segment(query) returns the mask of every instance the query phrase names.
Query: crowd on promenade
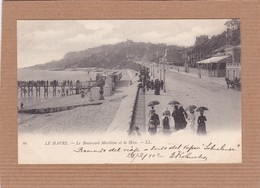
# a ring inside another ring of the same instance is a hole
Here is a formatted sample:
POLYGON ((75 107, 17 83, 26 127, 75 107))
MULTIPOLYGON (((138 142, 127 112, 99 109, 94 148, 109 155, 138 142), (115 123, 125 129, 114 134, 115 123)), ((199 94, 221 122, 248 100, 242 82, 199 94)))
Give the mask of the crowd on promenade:
POLYGON ((139 79, 139 83, 140 81, 139 87, 142 88, 142 93, 145 94, 145 92, 150 90, 154 90, 154 94, 156 95, 160 95, 160 90, 163 90, 164 85, 164 81, 163 80, 155 79, 156 80, 151 79, 150 75, 150 71, 149 68, 143 66, 140 70, 139 79))
POLYGON ((170 134, 177 131, 182 130, 188 130, 199 135, 205 135, 206 133, 206 123, 205 123, 207 120, 205 115, 204 117, 204 110, 197 110, 200 114, 197 119, 195 112, 197 111, 193 108, 188 107, 184 109, 181 104, 176 104, 174 105, 173 106, 173 111, 171 112, 167 109, 162 112, 162 117, 160 122, 160 119, 158 114, 157 114, 154 106, 151 106, 148 117, 149 119, 148 128, 148 132, 152 135, 156 134, 159 130, 165 134, 170 134), (173 119, 173 123, 170 124, 171 120, 171 115, 173 119))
MULTIPOLYGON (((204 111, 209 109, 205 107, 201 107, 197 108, 195 105, 191 105, 184 109, 182 105, 177 101, 170 101, 174 103, 169 103, 173 108, 172 112, 167 108, 162 112, 162 116, 161 121, 158 114, 156 113, 155 106, 160 103, 156 101, 152 101, 147 105, 151 108, 148 115, 149 122, 148 125, 148 131, 151 135, 155 135, 159 132, 163 132, 165 134, 170 134, 177 131, 182 130, 188 130, 199 135, 206 135, 206 122, 207 120, 205 115, 204 117, 204 111), (195 112, 197 112, 200 114, 197 118, 195 112), (172 118, 174 122, 170 124, 172 118)), ((139 82, 140 82, 139 86, 142 90, 142 94, 145 94, 146 91, 153 90, 155 95, 160 95, 160 90, 163 90, 164 84, 163 80, 156 79, 155 81, 150 79, 150 73, 149 68, 143 66, 140 70, 139 78, 139 82)), ((138 128, 134 129, 139 133, 138 128)))

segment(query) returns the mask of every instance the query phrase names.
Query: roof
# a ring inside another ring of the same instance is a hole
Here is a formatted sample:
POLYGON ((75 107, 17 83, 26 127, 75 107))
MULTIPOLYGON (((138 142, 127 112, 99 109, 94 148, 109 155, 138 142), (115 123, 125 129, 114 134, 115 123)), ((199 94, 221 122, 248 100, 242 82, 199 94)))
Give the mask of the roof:
POLYGON ((216 63, 229 57, 230 56, 215 56, 217 57, 213 57, 200 61, 199 61, 195 63, 203 64, 216 63))

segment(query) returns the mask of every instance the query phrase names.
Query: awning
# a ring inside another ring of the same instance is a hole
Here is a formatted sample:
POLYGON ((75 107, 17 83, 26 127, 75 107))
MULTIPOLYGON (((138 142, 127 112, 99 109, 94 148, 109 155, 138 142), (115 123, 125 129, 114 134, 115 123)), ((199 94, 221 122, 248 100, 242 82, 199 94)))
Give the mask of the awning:
POLYGON ((231 56, 215 56, 217 57, 213 57, 200 61, 199 61, 195 63, 202 64, 216 63, 229 57, 231 56))

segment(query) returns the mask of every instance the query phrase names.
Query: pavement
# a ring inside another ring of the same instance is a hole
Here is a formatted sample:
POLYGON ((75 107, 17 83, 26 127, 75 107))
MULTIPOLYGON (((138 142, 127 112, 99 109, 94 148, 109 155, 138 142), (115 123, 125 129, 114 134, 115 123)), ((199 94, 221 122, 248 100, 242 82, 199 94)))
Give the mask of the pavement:
MULTIPOLYGON (((146 108, 146 126, 148 123, 148 114, 150 109, 147 105, 150 101, 155 100, 159 101, 161 103, 155 106, 155 110, 160 117, 160 120, 162 120, 162 113, 167 107, 172 113, 173 109, 172 106, 168 105, 168 102, 172 100, 178 100, 184 108, 189 105, 201 106, 205 106, 210 109, 204 113, 208 120, 207 123, 207 128, 209 132, 211 131, 216 132, 222 130, 241 130, 241 92, 230 89, 227 89, 225 84, 221 83, 220 79, 209 78, 200 78, 183 74, 178 72, 166 70, 166 90, 165 94, 161 89, 161 95, 154 95, 154 91, 150 91, 146 92, 145 98, 146 108)), ((173 118, 171 116, 170 121, 170 126, 174 128, 173 118)), ((158 71, 153 71, 156 73, 154 79, 159 78, 158 71)), ((200 114, 196 113, 196 117, 200 114)))

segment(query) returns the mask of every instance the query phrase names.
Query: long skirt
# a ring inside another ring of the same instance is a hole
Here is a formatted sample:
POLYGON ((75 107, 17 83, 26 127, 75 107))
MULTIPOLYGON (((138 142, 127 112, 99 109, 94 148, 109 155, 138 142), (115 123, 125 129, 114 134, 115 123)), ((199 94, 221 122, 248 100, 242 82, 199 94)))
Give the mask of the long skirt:
POLYGON ((206 134, 206 124, 204 123, 199 123, 198 125, 197 134, 201 135, 206 134))
POLYGON ((169 120, 168 116, 166 119, 166 116, 163 120, 163 129, 170 129, 169 120))

